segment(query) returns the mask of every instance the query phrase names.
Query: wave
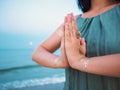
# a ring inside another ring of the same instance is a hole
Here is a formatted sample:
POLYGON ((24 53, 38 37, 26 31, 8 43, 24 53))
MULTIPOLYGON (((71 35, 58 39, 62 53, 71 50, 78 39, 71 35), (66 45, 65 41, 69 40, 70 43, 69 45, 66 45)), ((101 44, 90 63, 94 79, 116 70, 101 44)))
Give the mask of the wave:
POLYGON ((42 66, 35 64, 37 65, 28 65, 24 66, 14 67, 3 69, 0 70, 0 73, 3 73, 15 70, 21 69, 25 69, 32 68, 40 67, 42 66))
POLYGON ((13 89, 17 89, 26 87, 37 86, 39 85, 40 86, 51 84, 54 84, 61 83, 65 82, 65 77, 56 75, 52 76, 54 77, 48 77, 40 79, 36 78, 37 79, 32 79, 20 81, 15 81, 4 83, 0 83, 0 90, 4 90, 13 89))

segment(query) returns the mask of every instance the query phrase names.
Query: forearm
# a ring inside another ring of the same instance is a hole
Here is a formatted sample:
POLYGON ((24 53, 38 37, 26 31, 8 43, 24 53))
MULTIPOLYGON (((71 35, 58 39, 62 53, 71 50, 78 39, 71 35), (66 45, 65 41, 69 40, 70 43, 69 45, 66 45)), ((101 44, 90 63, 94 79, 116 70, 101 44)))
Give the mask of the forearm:
POLYGON ((71 64, 73 68, 86 72, 96 74, 108 76, 116 77, 120 77, 120 54, 115 54, 111 55, 101 56, 88 58, 89 62, 88 60, 86 66, 82 64, 84 63, 79 60, 77 62, 77 60, 72 64, 71 64))
POLYGON ((36 62, 42 66, 52 68, 64 68, 68 67, 68 65, 65 60, 62 60, 61 57, 49 52, 50 51, 45 50, 44 48, 40 46, 39 48, 38 48, 33 52, 32 59, 36 62), (57 58, 57 62, 55 61, 57 58))

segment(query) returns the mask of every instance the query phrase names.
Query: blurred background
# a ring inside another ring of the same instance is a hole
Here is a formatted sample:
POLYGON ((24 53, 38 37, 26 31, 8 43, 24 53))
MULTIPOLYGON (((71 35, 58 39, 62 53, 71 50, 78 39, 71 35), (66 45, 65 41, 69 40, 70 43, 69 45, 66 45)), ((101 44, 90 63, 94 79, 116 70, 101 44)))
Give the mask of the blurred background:
MULTIPOLYGON (((80 12, 77 6, 76 0, 0 0, 0 90, 17 89, 34 86, 44 86, 49 84, 53 84, 62 83, 65 81, 65 76, 64 69, 51 69, 43 67, 39 65, 32 61, 31 57, 32 53, 35 48, 52 34, 60 24, 64 21, 64 17, 69 13, 73 12, 75 16, 76 15, 80 14, 80 12)), ((59 55, 59 49, 58 51, 54 53, 59 55)))

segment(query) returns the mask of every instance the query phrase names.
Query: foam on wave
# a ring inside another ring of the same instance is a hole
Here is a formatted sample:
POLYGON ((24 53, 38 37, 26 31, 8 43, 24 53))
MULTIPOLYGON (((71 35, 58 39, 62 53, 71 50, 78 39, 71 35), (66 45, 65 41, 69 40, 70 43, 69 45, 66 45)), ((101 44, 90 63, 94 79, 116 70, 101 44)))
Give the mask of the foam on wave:
POLYGON ((27 87, 34 86, 43 85, 52 84, 63 83, 65 81, 65 77, 61 76, 56 76, 56 75, 52 77, 48 77, 40 79, 36 78, 37 79, 32 79, 20 81, 15 81, 9 82, 2 84, 1 82, 0 86, 0 89, 3 90, 14 89, 27 87))

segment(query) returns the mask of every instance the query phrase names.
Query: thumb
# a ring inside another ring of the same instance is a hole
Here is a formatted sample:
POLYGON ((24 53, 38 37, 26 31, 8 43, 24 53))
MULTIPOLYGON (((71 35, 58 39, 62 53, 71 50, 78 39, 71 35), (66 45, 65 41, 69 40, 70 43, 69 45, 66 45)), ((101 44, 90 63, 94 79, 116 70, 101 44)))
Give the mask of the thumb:
POLYGON ((82 46, 86 46, 86 44, 85 39, 80 37, 80 45, 82 46))
POLYGON ((81 43, 82 41, 82 45, 86 47, 86 43, 84 38, 82 38, 81 43))

